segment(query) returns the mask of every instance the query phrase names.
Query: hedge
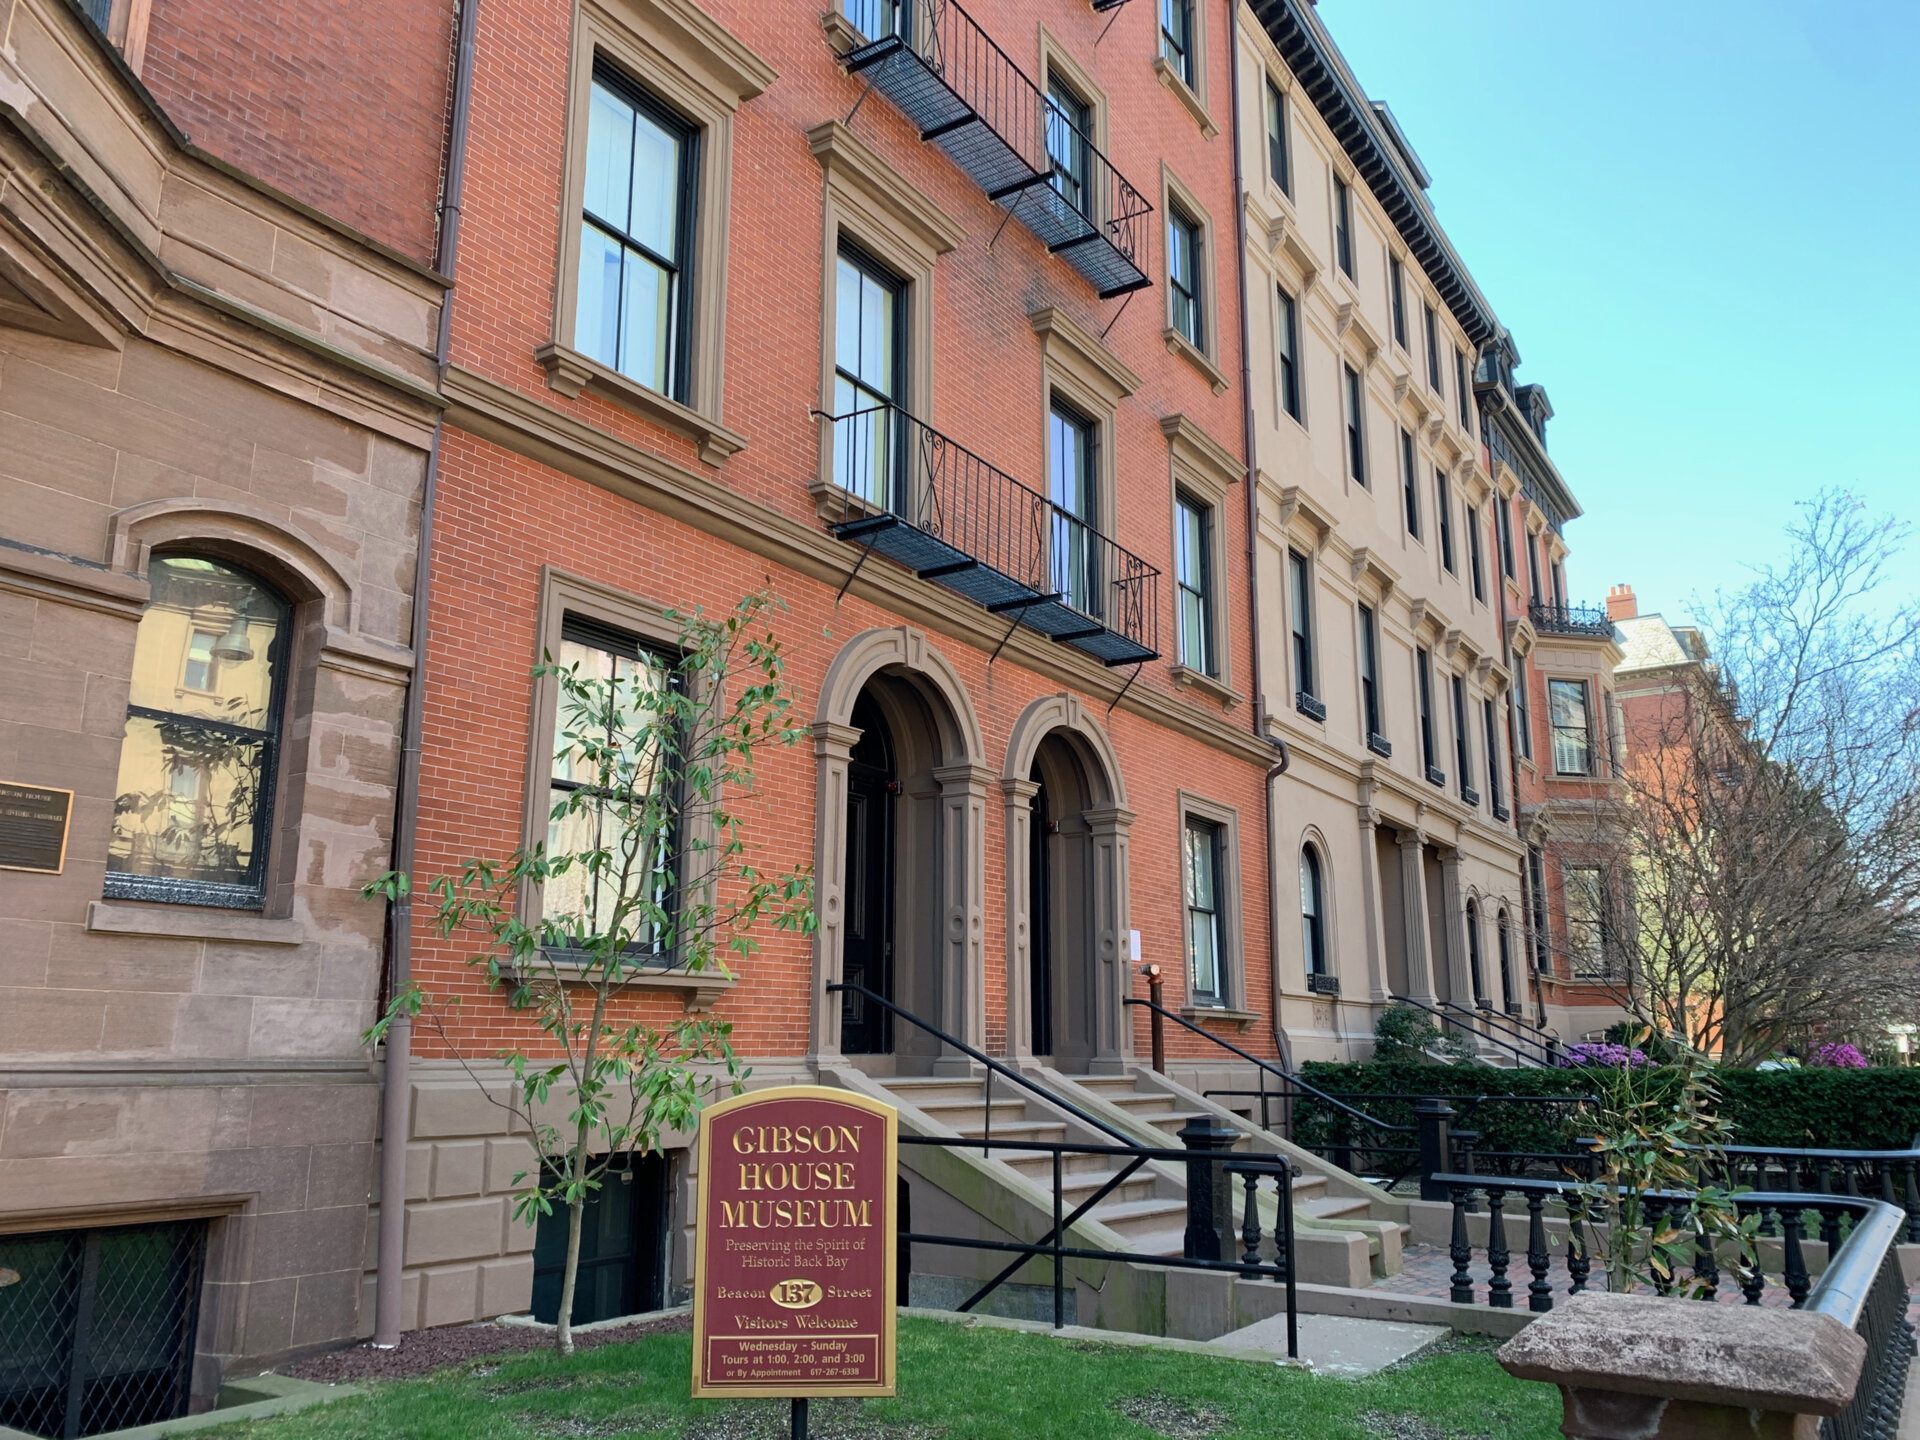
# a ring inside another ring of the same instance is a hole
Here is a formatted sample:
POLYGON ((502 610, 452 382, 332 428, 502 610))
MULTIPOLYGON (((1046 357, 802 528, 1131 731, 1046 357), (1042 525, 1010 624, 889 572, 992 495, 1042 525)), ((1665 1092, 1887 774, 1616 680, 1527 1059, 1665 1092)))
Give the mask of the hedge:
MULTIPOLYGON (((1905 1149, 1920 1135, 1920 1067, 1888 1067, 1861 1070, 1809 1069, 1778 1071, 1721 1070, 1716 1075, 1737 1144, 1844 1149, 1905 1149)), ((1319 1089, 1339 1095, 1576 1096, 1602 1094, 1608 1072, 1592 1068, 1507 1069, 1478 1065, 1445 1066, 1400 1062, 1308 1062, 1301 1067, 1302 1078, 1319 1089)), ((1564 1150, 1575 1131, 1590 1128, 1591 1118, 1580 1116, 1573 1105, 1501 1104, 1483 1100, 1463 1127, 1480 1132, 1480 1149, 1547 1152, 1564 1150)), ((1295 1138, 1314 1147, 1331 1142, 1331 1108, 1304 1097, 1295 1107, 1295 1138)), ((1357 1108, 1388 1123, 1412 1124, 1412 1101, 1378 1098, 1349 1101, 1357 1108)))

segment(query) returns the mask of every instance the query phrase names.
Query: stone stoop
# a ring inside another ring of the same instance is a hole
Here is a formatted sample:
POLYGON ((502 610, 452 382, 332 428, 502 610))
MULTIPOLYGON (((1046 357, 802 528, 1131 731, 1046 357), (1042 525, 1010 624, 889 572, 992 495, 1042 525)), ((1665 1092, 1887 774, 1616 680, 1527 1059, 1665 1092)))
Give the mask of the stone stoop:
MULTIPOLYGON (((1146 1067, 1137 1066, 1124 1076, 1068 1076, 1037 1066, 1044 1082, 1091 1113, 1133 1133, 1145 1143, 1179 1147, 1178 1130, 1194 1117, 1207 1115, 1239 1132, 1243 1139, 1236 1149, 1256 1154, 1288 1155, 1305 1174, 1294 1182, 1296 1249, 1303 1281, 1364 1288, 1375 1278, 1399 1273, 1401 1254, 1411 1235, 1407 1202, 1382 1194, 1379 1188, 1227 1108, 1146 1067), (1367 1260, 1363 1266, 1342 1268, 1333 1254, 1321 1254, 1351 1234, 1365 1238, 1367 1260)), ((1263 1206, 1262 1226, 1271 1226, 1272 1217, 1263 1206)))

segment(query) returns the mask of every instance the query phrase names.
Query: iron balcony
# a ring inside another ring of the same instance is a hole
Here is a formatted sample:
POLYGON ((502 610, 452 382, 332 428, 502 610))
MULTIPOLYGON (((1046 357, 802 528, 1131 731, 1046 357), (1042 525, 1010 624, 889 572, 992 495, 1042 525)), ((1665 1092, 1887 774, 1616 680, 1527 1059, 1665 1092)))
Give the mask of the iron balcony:
POLYGON ((1151 285, 1143 266, 1152 207, 1080 130, 1048 102, 1041 91, 954 0, 909 0, 901 8, 901 32, 879 37, 846 53, 842 63, 887 97, 987 193, 1086 278, 1103 299, 1151 285))
POLYGON ((1080 518, 897 407, 877 406, 823 418, 832 429, 831 490, 839 516, 828 521, 833 535, 887 557, 946 588, 1114 667, 1157 658, 1160 572, 1080 518))
POLYGON ((1613 624, 1602 606, 1562 605, 1532 602, 1528 614, 1537 633, 1613 639, 1613 624))

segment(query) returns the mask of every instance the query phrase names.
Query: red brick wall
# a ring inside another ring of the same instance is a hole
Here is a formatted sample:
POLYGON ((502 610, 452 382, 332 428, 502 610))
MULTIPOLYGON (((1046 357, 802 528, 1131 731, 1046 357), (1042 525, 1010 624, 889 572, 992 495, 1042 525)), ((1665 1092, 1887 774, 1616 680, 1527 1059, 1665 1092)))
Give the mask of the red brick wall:
POLYGON ((454 5, 441 0, 388 4, 350 0, 154 0, 140 76, 178 126, 201 148, 422 263, 432 262, 436 241, 436 215, 450 88, 454 5))
MULTIPOLYGON (((1110 103, 1113 161, 1155 207, 1143 260, 1158 282, 1165 262, 1159 174, 1163 157, 1211 215, 1220 366, 1235 385, 1217 397, 1199 371, 1164 347, 1165 286, 1140 292, 1121 313, 1015 221, 986 249, 1004 213, 878 94, 861 107, 855 131, 966 228, 966 240, 936 268, 932 424, 1032 486, 1044 488, 1042 356, 1026 312, 1056 304, 1107 342, 1144 383, 1117 416, 1118 541, 1159 567, 1162 648, 1173 645, 1169 456, 1158 419, 1182 411, 1237 456, 1243 445, 1229 98, 1230 6, 1213 3, 1206 21, 1217 137, 1211 141, 1152 73, 1154 6, 1095 16, 1081 0, 976 0, 972 14, 1024 69, 1037 72, 1038 19, 1093 73, 1110 103)), ((419 857, 423 874, 439 873, 473 854, 504 855, 519 841, 528 753, 529 682, 540 565, 550 563, 656 601, 723 608, 770 578, 766 560, 457 431, 443 453, 419 857)), ((851 111, 864 86, 838 70, 812 8, 708 0, 708 11, 778 72, 778 81, 740 109, 734 127, 724 421, 750 443, 711 474, 740 495, 819 527, 806 485, 817 469, 818 430, 806 411, 819 400, 822 173, 804 141, 807 129, 851 111)), ((532 353, 549 339, 561 227, 562 155, 570 55, 571 0, 487 0, 480 30, 453 360, 636 445, 702 470, 690 444, 591 394, 569 401, 549 389, 532 353)), ((1247 1007, 1269 1014, 1264 768, 1116 711, 1108 720, 1133 811, 1130 909, 1151 958, 1182 974, 1177 789, 1238 809, 1247 1007)), ((806 1048, 810 943, 770 935, 744 982, 722 1002, 745 1053, 798 1055, 806 1048)), ((808 715, 831 657, 857 631, 901 621, 853 595, 833 609, 833 587, 773 568, 770 579, 793 609, 781 626, 808 715)), ((999 768, 1014 720, 1032 699, 1062 687, 957 640, 934 636, 979 711, 987 764, 999 768)), ((769 866, 812 860, 815 763, 809 748, 766 758, 763 808, 748 817, 769 866)), ((1235 688, 1250 692, 1244 493, 1229 492, 1218 539, 1230 588, 1221 600, 1235 688)), ((996 1050, 1004 1033, 1005 936, 1002 819, 997 791, 986 815, 987 1036, 996 1050)), ((462 1047, 483 1051, 517 1031, 498 999, 471 997, 458 1021, 462 1047)), ((415 974, 435 990, 481 989, 460 974, 461 951, 418 935, 415 974)), ((1175 689, 1169 655, 1148 664, 1137 681, 1245 730, 1252 713, 1175 689)), ((1270 1023, 1242 1040, 1272 1054, 1270 1023)), ((1097 718, 1110 697, 1084 696, 1097 718)))

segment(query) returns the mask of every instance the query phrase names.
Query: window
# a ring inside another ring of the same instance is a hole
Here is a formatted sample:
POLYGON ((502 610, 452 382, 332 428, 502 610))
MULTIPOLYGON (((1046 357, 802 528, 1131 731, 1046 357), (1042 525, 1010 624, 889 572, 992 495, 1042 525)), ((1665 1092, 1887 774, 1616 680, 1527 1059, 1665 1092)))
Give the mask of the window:
POLYGON ((1472 592, 1474 599, 1485 603, 1483 567, 1482 521, 1477 509, 1469 508, 1466 513, 1468 525, 1469 557, 1472 592))
POLYGON ((1427 380, 1429 388, 1438 394, 1441 388, 1437 315, 1434 306, 1427 303, 1424 307, 1424 331, 1426 348, 1427 380))
POLYGON ((1517 578, 1511 520, 1511 503, 1504 497, 1498 497, 1495 502, 1498 538, 1500 547, 1503 573, 1509 579, 1517 578))
POLYGON ((1511 954, 1511 917, 1504 908, 1499 914, 1497 922, 1498 957, 1503 1008, 1509 1013, 1518 1013, 1511 954))
POLYGON ((1354 252, 1352 232, 1351 199, 1351 189, 1346 181, 1336 176, 1334 180, 1335 194, 1334 214, 1336 259, 1341 271, 1351 279, 1354 274, 1354 252))
POLYGON ((697 134, 692 128, 602 68, 595 71, 590 102, 574 348, 652 390, 681 402, 687 399, 686 362, 692 288, 687 275, 697 134))
POLYGON ((1416 648, 1417 678, 1422 755, 1426 778, 1435 785, 1444 785, 1445 779, 1444 773, 1437 765, 1437 739, 1432 702, 1431 660, 1429 652, 1424 648, 1416 648))
POLYGON ((1201 286, 1201 237, 1199 225, 1175 207, 1169 207, 1167 244, 1168 249, 1167 263, 1171 327, 1198 350, 1205 350, 1201 286))
POLYGON ((1483 713, 1486 769, 1490 805, 1497 815, 1505 810, 1502 770, 1498 742, 1494 701, 1486 697, 1483 701, 1483 713))
POLYGON ((1300 880, 1303 944, 1306 972, 1309 976, 1327 975, 1323 877, 1320 861, 1314 845, 1302 847, 1300 859, 1300 880))
POLYGON ((1442 563, 1447 573, 1455 573, 1455 559, 1453 537, 1450 481, 1444 470, 1436 467, 1435 474, 1439 537, 1442 563))
POLYGON ((1404 350, 1408 343, 1405 300, 1404 267, 1400 259, 1395 255, 1389 259, 1389 295, 1392 333, 1394 341, 1404 350))
POLYGON ((1532 939, 1535 970, 1546 974, 1550 969, 1550 943, 1546 894, 1543 850, 1537 846, 1528 846, 1526 874, 1532 931, 1532 939))
POLYGON ((1519 756, 1530 761, 1533 757, 1527 658, 1524 654, 1515 657, 1515 684, 1512 693, 1512 701, 1516 714, 1516 734, 1519 756))
POLYGON ((836 437, 835 480, 843 489, 882 509, 900 509, 906 500, 897 481, 905 477, 902 450, 905 434, 893 412, 904 392, 904 312, 901 283, 859 253, 843 246, 839 254, 836 284, 835 385, 836 437))
POLYGON ((846 20, 870 41, 906 33, 905 24, 909 8, 898 0, 843 0, 846 20))
POLYGON ((1420 510, 1416 476, 1415 443, 1411 433, 1402 428, 1400 435, 1400 452, 1406 531, 1413 538, 1418 539, 1421 533, 1420 510))
POLYGON ((1216 674, 1212 642, 1213 628, 1210 548, 1211 510, 1183 494, 1176 495, 1175 573, 1179 616, 1179 660, 1183 665, 1209 675, 1216 674))
POLYGON ((1225 980, 1222 973, 1224 938, 1221 874, 1223 826, 1190 815, 1185 822, 1183 871, 1189 990, 1191 1004, 1219 1006, 1225 1003, 1225 980))
POLYGON ((1269 175, 1274 184, 1285 194, 1291 195, 1290 146, 1286 99, 1270 78, 1266 84, 1266 129, 1269 175))
POLYGON ((262 909, 266 858, 276 777, 291 615, 289 606, 259 579, 226 563, 189 555, 156 556, 149 568, 151 598, 137 629, 129 700, 115 793, 105 888, 106 895, 241 909, 262 909))
POLYGON ((1364 400, 1361 378, 1351 365, 1343 366, 1349 467, 1350 476, 1364 486, 1368 483, 1364 426, 1364 400))
POLYGON ((1292 639, 1297 698, 1313 698, 1316 693, 1312 631, 1312 573, 1308 560, 1298 552, 1289 550, 1292 639))
POLYGON ((1529 568, 1529 586, 1531 602, 1537 605, 1543 602, 1538 540, 1537 534, 1528 533, 1526 546, 1529 568))
POLYGON ((1458 417, 1462 428, 1471 436, 1474 432, 1472 394, 1468 381, 1467 361, 1464 352, 1455 349, 1455 375, 1458 417))
POLYGON ((1457 781, 1461 798, 1470 805, 1478 805, 1478 796, 1473 783, 1465 682, 1464 677, 1456 675, 1451 678, 1453 721, 1456 744, 1457 781))
POLYGON ((1088 615, 1100 615, 1094 491, 1097 473, 1095 461, 1096 429, 1094 423, 1056 400, 1049 409, 1049 485, 1052 504, 1050 545, 1052 588, 1068 605, 1088 615))
POLYGON ((1567 867, 1563 872, 1568 951, 1573 975, 1577 978, 1604 978, 1607 974, 1606 950, 1609 937, 1607 889, 1602 871, 1596 867, 1567 867))
POLYGON ((1278 337, 1278 374, 1281 403, 1286 413, 1297 421, 1302 419, 1298 342, 1298 314, 1296 300, 1283 288, 1278 288, 1279 312, 1278 337))
POLYGON ((1193 21, 1191 0, 1160 0, 1160 52, 1179 79, 1191 89, 1196 86, 1195 60, 1193 52, 1193 21))
POLYGON ((1549 680, 1548 686, 1554 769, 1563 776, 1582 776, 1592 774, 1592 739, 1587 686, 1582 680, 1549 680))
POLYGON ((1473 996, 1476 1006, 1484 1006, 1486 1002, 1481 956, 1480 917, 1478 907, 1474 900, 1468 899, 1465 908, 1465 925, 1470 976, 1473 996))
MULTIPOLYGON (((634 756, 634 779, 617 793, 595 782, 606 779, 611 768, 584 753, 587 726, 557 685, 553 720, 554 748, 549 783, 546 844, 549 855, 580 854, 619 845, 624 830, 640 831, 638 820, 629 825, 623 817, 633 815, 633 799, 653 791, 648 777, 660 771, 658 754, 634 756), (584 792, 590 798, 583 804, 571 799, 584 792)), ((631 739, 657 723, 658 703, 652 696, 672 682, 672 667, 666 659, 618 631, 569 615, 563 621, 556 663, 573 668, 580 679, 597 683, 607 698, 609 725, 617 712, 621 718, 620 733, 631 739)), ((598 929, 621 898, 622 886, 616 870, 594 876, 579 866, 545 881, 540 906, 544 917, 578 916, 587 928, 598 929)), ((672 843, 658 847, 651 874, 640 878, 655 904, 665 905, 670 885, 672 843)), ((632 949, 657 949, 656 936, 637 932, 632 949)), ((628 882, 625 898, 633 902, 640 888, 628 882)), ((605 749, 607 735, 596 737, 605 749)))
POLYGON ((1047 86, 1045 123, 1047 151, 1051 166, 1050 184, 1065 202, 1082 215, 1091 214, 1089 187, 1092 108, 1059 78, 1050 78, 1047 86))
POLYGON ((1564 607, 1566 603, 1564 573, 1563 566, 1557 559, 1549 564, 1550 584, 1550 598, 1554 604, 1564 607))
POLYGON ((1371 607, 1361 603, 1358 607, 1360 631, 1360 674, 1363 722, 1369 747, 1376 748, 1383 735, 1378 676, 1378 643, 1376 614, 1371 607))

